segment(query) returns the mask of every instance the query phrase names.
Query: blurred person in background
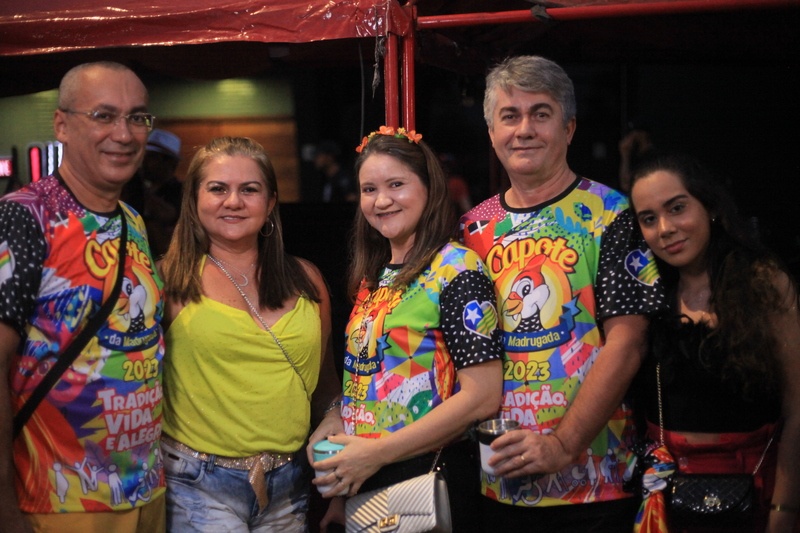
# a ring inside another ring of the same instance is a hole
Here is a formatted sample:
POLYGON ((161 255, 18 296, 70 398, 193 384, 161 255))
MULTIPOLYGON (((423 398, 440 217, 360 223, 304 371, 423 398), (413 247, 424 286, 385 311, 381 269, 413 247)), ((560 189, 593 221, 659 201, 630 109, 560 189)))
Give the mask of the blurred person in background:
POLYGON ((472 206, 471 196, 468 184, 462 173, 461 166, 458 158, 453 153, 440 153, 439 157, 443 170, 447 177, 447 186, 449 195, 456 215, 460 216, 467 212, 472 206))
POLYGON ((313 163, 315 168, 323 178, 322 195, 322 201, 326 203, 352 202, 358 199, 357 186, 350 171, 342 166, 341 159, 341 151, 338 144, 329 140, 323 140, 315 148, 313 163))
POLYGON ((146 223, 151 250, 156 258, 162 257, 169 245, 180 211, 182 192, 182 185, 175 175, 180 159, 181 139, 173 133, 160 129, 155 129, 149 134, 142 166, 131 181, 126 186, 123 192, 123 199, 139 211, 146 223))

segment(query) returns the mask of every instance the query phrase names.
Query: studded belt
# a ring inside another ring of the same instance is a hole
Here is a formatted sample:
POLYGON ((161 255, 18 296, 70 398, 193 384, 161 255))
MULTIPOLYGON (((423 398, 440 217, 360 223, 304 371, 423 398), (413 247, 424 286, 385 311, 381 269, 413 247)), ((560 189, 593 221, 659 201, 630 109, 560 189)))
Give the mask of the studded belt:
POLYGON ((226 457, 197 451, 182 443, 162 433, 161 441, 178 451, 201 461, 213 462, 215 466, 240 470, 249 471, 248 479, 258 499, 261 512, 267 504, 268 498, 264 481, 264 474, 287 464, 293 460, 295 454, 285 454, 265 452, 247 457, 226 457))
POLYGON ((182 453, 202 461, 213 461, 214 465, 229 468, 240 470, 251 470, 256 463, 261 463, 265 473, 280 467, 292 461, 295 454, 282 454, 266 452, 248 457, 227 457, 210 454, 197 451, 182 443, 162 433, 161 439, 169 446, 182 453))

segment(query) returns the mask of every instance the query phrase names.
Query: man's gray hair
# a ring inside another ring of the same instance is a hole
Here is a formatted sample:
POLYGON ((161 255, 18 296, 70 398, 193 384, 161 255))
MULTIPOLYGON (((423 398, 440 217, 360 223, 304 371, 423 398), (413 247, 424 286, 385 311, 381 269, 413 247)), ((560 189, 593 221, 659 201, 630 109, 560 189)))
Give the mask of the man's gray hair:
POLYGON ((489 128, 493 127, 494 114, 498 91, 502 90, 508 93, 514 88, 527 92, 548 94, 560 104, 564 118, 564 126, 576 116, 576 107, 574 87, 571 80, 562 67, 550 60, 539 56, 517 56, 506 59, 491 69, 486 78, 486 87, 484 101, 484 117, 489 128))

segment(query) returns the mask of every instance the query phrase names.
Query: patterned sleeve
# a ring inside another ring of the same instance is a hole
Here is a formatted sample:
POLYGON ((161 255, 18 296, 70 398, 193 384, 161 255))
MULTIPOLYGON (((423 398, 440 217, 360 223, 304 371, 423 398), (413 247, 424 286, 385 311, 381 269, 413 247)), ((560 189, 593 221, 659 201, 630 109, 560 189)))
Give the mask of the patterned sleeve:
POLYGON ((664 308, 666 301, 654 257, 641 236, 630 209, 626 209, 611 222, 602 237, 599 266, 596 281, 596 295, 599 320, 614 316, 635 315, 650 315, 664 308))
POLYGON ((502 358, 502 340, 496 308, 493 284, 486 274, 475 270, 467 270, 458 274, 443 290, 440 298, 441 326, 446 344, 457 370, 468 366, 502 358))
POLYGON ((24 335, 24 328, 31 314, 40 285, 42 274, 42 266, 47 251, 41 228, 30 211, 19 203, 7 201, 0 201, 0 320, 8 323, 14 327, 20 335, 24 335))

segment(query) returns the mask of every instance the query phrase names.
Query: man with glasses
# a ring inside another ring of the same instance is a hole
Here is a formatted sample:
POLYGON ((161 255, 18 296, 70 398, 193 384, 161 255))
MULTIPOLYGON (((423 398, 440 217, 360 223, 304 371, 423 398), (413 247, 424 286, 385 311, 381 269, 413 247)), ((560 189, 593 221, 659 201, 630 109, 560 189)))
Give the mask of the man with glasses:
POLYGON ((154 117, 147 112, 148 90, 131 70, 116 62, 79 64, 62 78, 54 121, 55 136, 63 145, 63 159, 56 173, 0 199, 0 503, 0 523, 6 532, 55 531, 65 532, 112 531, 116 533, 164 531, 164 482, 159 443, 161 424, 161 363, 163 355, 161 281, 157 274, 141 217, 119 200, 122 188, 140 166, 154 117), (59 358, 75 351, 75 360, 60 374, 50 374, 59 358), (78 338, 82 331, 89 337, 85 343, 78 338), (30 399, 42 397, 38 405, 30 399))

